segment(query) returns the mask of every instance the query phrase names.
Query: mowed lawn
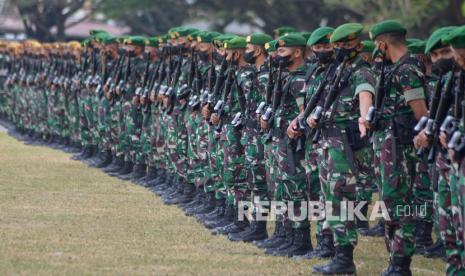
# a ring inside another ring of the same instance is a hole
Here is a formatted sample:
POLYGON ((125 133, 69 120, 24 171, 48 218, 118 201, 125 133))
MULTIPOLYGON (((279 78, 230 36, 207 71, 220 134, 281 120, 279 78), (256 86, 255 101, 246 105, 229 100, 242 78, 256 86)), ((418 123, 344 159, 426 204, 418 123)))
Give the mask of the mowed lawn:
MULTIPOLYGON (((180 209, 163 205, 161 199, 142 187, 110 177, 79 162, 70 160, 70 155, 59 151, 43 147, 27 146, 4 133, 0 133, 0 275, 87 275, 91 274, 126 275, 184 275, 188 274, 213 275, 235 274, 240 275, 311 275, 311 265, 322 261, 296 261, 282 257, 269 257, 251 244, 233 243, 223 236, 214 236, 192 218, 186 217, 180 209)), ((377 275, 387 266, 387 257, 383 239, 360 237, 355 256, 359 275, 377 275)), ((416 275, 442 275, 445 267, 441 261, 415 257, 413 263, 413 270, 416 275)))

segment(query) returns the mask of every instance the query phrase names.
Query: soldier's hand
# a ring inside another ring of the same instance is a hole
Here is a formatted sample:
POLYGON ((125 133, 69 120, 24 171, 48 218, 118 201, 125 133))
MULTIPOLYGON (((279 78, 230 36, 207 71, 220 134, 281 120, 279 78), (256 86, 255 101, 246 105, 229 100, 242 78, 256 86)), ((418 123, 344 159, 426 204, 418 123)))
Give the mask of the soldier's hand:
POLYGON ((453 162, 457 162, 457 160, 455 160, 455 151, 451 149, 448 149, 448 151, 449 159, 453 161, 453 162))
POLYGON ((155 103, 156 100, 155 93, 152 92, 150 95, 150 101, 153 103, 155 103))
POLYGON ((312 128, 316 128, 318 125, 317 121, 310 116, 308 117, 307 117, 306 121, 309 127, 312 128))
POLYGON ((205 105, 204 107, 203 105, 203 109, 202 107, 201 113, 204 119, 207 120, 209 117, 210 119, 211 113, 211 111, 209 107, 207 106, 209 105, 205 105))
POLYGON ((366 118, 360 117, 359 116, 358 122, 360 134, 360 137, 363 138, 367 135, 367 124, 368 124, 366 120, 364 119, 366 118))
POLYGON ((260 125, 261 129, 267 130, 268 129, 269 129, 268 123, 261 118, 260 119, 260 125))
POLYGON ((430 145, 430 138, 429 140, 427 135, 426 135, 424 130, 422 130, 419 134, 415 136, 413 141, 414 143, 415 148, 428 148, 430 145))
POLYGON ((445 132, 441 132, 439 136, 439 138, 440 142, 443 147, 443 148, 447 149, 447 143, 448 145, 447 138, 447 134, 445 132))
POLYGON ((302 131, 301 133, 298 129, 297 131, 297 119, 294 119, 290 124, 287 129, 287 133, 288 137, 292 139, 296 138, 300 136, 302 136, 302 131))
POLYGON ((211 115, 210 119, 212 124, 215 125, 219 124, 219 118, 217 114, 215 113, 211 115))

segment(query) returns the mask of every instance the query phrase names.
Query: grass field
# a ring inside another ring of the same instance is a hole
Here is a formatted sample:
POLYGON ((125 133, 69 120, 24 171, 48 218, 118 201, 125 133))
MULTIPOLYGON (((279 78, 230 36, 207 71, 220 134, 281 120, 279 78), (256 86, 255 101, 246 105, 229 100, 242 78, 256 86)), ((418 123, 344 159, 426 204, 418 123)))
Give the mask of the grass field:
MULTIPOLYGON (((108 176, 96 169, 92 169, 79 162, 70 160, 68 154, 43 147, 26 146, 4 133, 0 133, 0 275, 87 275, 91 274, 152 275, 208 274, 213 275, 235 274, 240 275, 311 275, 311 265, 323 261, 299 262, 283 257, 268 257, 251 244, 233 243, 222 236, 213 236, 192 218, 187 218, 179 208, 164 206, 160 198, 143 188, 108 176)), ((387 257, 383 240, 361 237, 354 256, 359 275, 377 275, 386 267, 387 257)), ((442 275, 445 267, 441 261, 415 257, 412 266, 415 275, 442 275)))

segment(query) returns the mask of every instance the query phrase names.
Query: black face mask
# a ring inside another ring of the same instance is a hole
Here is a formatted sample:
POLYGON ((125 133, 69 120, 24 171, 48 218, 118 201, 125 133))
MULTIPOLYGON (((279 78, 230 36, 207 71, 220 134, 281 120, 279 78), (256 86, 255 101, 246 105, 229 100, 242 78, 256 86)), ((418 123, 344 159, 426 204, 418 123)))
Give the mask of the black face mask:
POLYGON ((126 50, 122 48, 119 48, 118 51, 119 56, 120 55, 124 55, 126 52, 126 50))
POLYGON ((432 71, 433 73, 438 75, 442 75, 452 70, 453 69, 454 61, 452 58, 446 59, 442 58, 432 65, 432 71))
POLYGON ((256 58, 254 55, 254 54, 253 50, 252 52, 246 52, 244 55, 244 59, 247 63, 251 64, 255 64, 256 58))
POLYGON ((319 63, 324 64, 331 62, 333 58, 334 52, 335 51, 323 51, 319 52, 315 52, 315 54, 319 62, 319 63))
POLYGON ((336 60, 340 62, 343 62, 346 57, 348 57, 350 59, 355 57, 358 53, 358 51, 354 48, 348 48, 350 49, 342 48, 336 48, 335 50, 336 60))
POLYGON ((198 54, 200 60, 203 61, 207 61, 208 59, 208 52, 206 51, 199 51, 198 54))
POLYGON ((284 67, 289 67, 292 63, 291 59, 290 58, 291 55, 284 56, 280 56, 278 55, 275 59, 275 61, 277 64, 278 67, 280 63, 284 67))
POLYGON ((217 64, 221 64, 224 58, 224 56, 220 55, 218 52, 214 52, 213 57, 215 61, 217 64))
POLYGON ((130 57, 135 57, 136 55, 134 50, 128 50, 127 53, 129 56, 130 57))

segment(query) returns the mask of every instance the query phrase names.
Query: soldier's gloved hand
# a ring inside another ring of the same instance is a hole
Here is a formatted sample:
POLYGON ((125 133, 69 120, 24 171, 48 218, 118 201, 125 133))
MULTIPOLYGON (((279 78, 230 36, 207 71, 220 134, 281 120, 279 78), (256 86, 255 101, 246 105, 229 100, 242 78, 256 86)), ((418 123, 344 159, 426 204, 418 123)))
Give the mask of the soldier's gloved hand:
POLYGON ((212 124, 215 125, 219 124, 219 118, 217 114, 215 113, 211 115, 211 119, 210 119, 212 124))
POLYGON ((426 135, 424 130, 422 130, 419 134, 415 136, 413 140, 415 148, 417 149, 420 148, 428 148, 430 145, 430 140, 427 135, 426 135))
POLYGON ((307 117, 306 121, 309 127, 312 128, 316 128, 318 125, 317 121, 310 116, 308 117, 307 117))
POLYGON ((301 133, 298 129, 297 131, 297 119, 294 119, 290 124, 287 129, 287 133, 288 137, 292 139, 296 138, 300 136, 302 136, 302 131, 301 133))

